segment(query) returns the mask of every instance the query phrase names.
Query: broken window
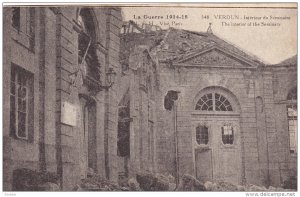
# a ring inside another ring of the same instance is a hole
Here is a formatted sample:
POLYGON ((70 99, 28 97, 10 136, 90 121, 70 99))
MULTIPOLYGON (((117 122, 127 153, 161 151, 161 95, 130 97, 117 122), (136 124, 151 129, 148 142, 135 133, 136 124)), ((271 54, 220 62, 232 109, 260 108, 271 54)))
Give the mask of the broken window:
POLYGON ((196 110, 207 111, 233 111, 233 109, 230 103, 227 98, 220 94, 216 93, 210 93, 201 97, 197 103, 195 108, 196 110))
POLYGON ((234 138, 234 132, 233 127, 229 125, 224 125, 226 126, 221 127, 222 133, 222 140, 223 144, 233 144, 234 138))
POLYGON ((84 8, 80 10, 80 13, 78 17, 78 22, 82 29, 82 31, 78 36, 78 62, 84 66, 84 74, 96 80, 100 80, 100 73, 97 55, 96 52, 95 44, 96 40, 96 33, 92 15, 89 9, 84 8))
POLYGON ((198 126, 196 129, 196 140, 199 145, 202 144, 206 144, 204 145, 208 144, 209 139, 208 136, 208 128, 205 126, 198 126))
POLYGON ((33 78, 32 74, 25 70, 17 66, 12 65, 11 74, 11 79, 10 102, 10 128, 11 136, 21 139, 27 140, 31 140, 32 135, 33 131, 33 78))
POLYGON ((172 110, 174 105, 174 100, 175 102, 178 98, 178 94, 179 92, 177 91, 172 90, 168 91, 168 92, 164 99, 164 105, 165 109, 170 111, 172 110))
POLYGON ((289 93, 287 98, 288 102, 287 108, 288 126, 289 135, 290 141, 290 153, 296 153, 297 147, 297 88, 293 88, 289 93))

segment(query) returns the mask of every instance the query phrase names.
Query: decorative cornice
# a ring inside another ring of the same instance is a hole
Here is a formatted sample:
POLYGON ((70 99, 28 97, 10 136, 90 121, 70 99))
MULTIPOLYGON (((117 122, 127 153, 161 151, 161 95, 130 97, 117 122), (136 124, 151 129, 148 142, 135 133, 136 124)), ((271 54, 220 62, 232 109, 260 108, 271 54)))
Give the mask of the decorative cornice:
POLYGON ((250 66, 254 66, 254 67, 259 65, 259 63, 254 62, 245 58, 240 56, 240 55, 232 53, 233 52, 227 51, 227 50, 215 45, 205 50, 202 50, 194 53, 190 55, 188 55, 180 60, 175 60, 172 62, 177 63, 183 63, 187 61, 194 59, 192 58, 197 58, 197 57, 210 52, 214 51, 218 51, 224 54, 233 58, 230 58, 238 62, 242 62, 249 65, 250 66))
MULTIPOLYGON (((258 68, 256 67, 249 66, 239 67, 229 65, 225 65, 221 66, 217 64, 213 65, 202 65, 192 64, 178 63, 174 63, 172 64, 174 67, 178 67, 195 68, 217 68, 221 69, 219 68, 226 69, 245 69, 254 70, 258 68)), ((165 63, 167 62, 162 62, 165 63)))

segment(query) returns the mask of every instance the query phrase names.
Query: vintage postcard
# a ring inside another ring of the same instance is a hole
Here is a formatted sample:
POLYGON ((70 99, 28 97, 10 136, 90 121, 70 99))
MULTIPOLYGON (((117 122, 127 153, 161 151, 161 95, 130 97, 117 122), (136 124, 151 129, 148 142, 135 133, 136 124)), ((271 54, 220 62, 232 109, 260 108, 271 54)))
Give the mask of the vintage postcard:
POLYGON ((91 4, 3 4, 3 148, 3 192, 26 191, 191 191, 282 192, 293 197, 297 189, 297 41, 297 14, 298 10, 297 3, 182 3, 106 4, 95 3, 91 4))

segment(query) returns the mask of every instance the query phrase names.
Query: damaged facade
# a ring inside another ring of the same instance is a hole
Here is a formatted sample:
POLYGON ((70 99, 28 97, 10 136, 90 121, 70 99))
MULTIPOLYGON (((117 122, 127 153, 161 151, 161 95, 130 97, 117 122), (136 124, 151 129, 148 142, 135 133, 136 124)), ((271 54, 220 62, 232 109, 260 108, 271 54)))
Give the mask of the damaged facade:
POLYGON ((51 172, 58 175, 59 184, 63 190, 72 190, 79 181, 87 176, 87 172, 93 172, 112 180, 118 180, 118 172, 117 137, 116 132, 118 124, 118 81, 113 81, 114 75, 120 76, 119 53, 119 34, 122 22, 120 8, 103 7, 99 8, 80 7, 4 7, 4 48, 3 65, 4 115, 3 133, 4 151, 3 157, 4 190, 16 190, 21 178, 13 174, 19 169, 24 168, 44 172, 51 172))
POLYGON ((132 22, 122 24, 121 8, 105 7, 98 8, 78 7, 4 7, 3 102, 3 169, 4 191, 16 190, 18 178, 16 171, 24 168, 42 172, 50 172, 58 175, 58 183, 62 190, 70 190, 90 173, 95 173, 115 182, 121 182, 135 176, 137 173, 170 174, 178 179, 185 174, 189 174, 203 181, 212 180, 222 180, 238 184, 247 183, 278 186, 289 177, 296 175, 297 145, 296 139, 297 121, 297 65, 296 56, 277 65, 266 65, 257 59, 214 35, 211 29, 205 33, 201 33, 175 29, 162 30, 158 27, 145 25, 140 27, 132 22))
MULTIPOLYGON (((181 177, 185 174, 193 175, 202 181, 222 180, 236 184, 248 183, 269 186, 279 186, 291 176, 296 176, 297 146, 296 138, 297 122, 297 57, 293 57, 276 65, 266 65, 254 56, 248 54, 214 35, 210 26, 207 32, 202 33, 176 29, 161 30, 157 27, 147 25, 142 28, 130 21, 122 26, 120 61, 124 67, 135 70, 137 66, 149 65, 142 55, 146 52, 155 64, 157 85, 155 91, 155 112, 156 116, 154 133, 155 139, 155 155, 154 164, 156 173, 171 174, 175 177, 181 177), (137 60, 133 58, 137 56, 141 57, 137 60)), ((137 99, 136 94, 133 94, 132 99, 137 99)))

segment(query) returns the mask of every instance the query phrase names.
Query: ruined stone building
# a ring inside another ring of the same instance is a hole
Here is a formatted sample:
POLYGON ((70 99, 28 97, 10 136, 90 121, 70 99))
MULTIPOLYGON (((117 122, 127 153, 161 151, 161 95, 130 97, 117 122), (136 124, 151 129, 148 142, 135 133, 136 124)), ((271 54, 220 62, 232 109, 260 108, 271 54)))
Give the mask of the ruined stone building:
MULTIPOLYGON (((148 109, 154 109, 155 113, 153 120, 144 121, 139 124, 147 126, 148 121, 148 130, 139 130, 140 140, 145 140, 148 131, 150 137, 149 142, 153 141, 152 136, 154 136, 154 164, 147 169, 151 172, 153 165, 155 173, 170 174, 176 177, 180 177, 185 174, 193 175, 202 181, 213 180, 222 180, 237 184, 246 183, 269 186, 279 186, 291 176, 296 176, 297 146, 297 57, 293 57, 276 65, 266 65, 257 58, 244 52, 235 46, 214 35, 211 28, 205 33, 174 29, 162 30, 158 27, 143 24, 143 29, 131 21, 122 27, 120 60, 123 70, 131 70, 135 77, 139 76, 138 67, 147 74, 149 69, 153 70, 154 85, 152 90, 144 89, 140 81, 136 79, 135 87, 140 83, 139 93, 133 90, 131 94, 131 100, 140 103, 139 107, 147 109, 147 103, 143 104, 144 98, 148 98, 148 109), (155 90, 154 98, 151 97, 155 90)), ((133 127, 129 132, 136 136, 136 131, 133 127)), ((152 151, 152 143, 147 147, 152 151)), ((132 105, 131 110, 138 109, 132 105)), ((133 147, 135 141, 130 141, 133 147)), ((136 115, 131 115, 134 120, 136 115)))
POLYGON ((3 179, 4 191, 17 190, 22 179, 18 176, 18 170, 25 169, 40 172, 49 172, 57 175, 59 184, 62 190, 70 190, 90 173, 96 173, 105 178, 116 182, 133 177, 138 173, 151 173, 170 174, 178 179, 184 174, 190 174, 201 180, 223 180, 235 183, 249 183, 265 185, 279 185, 290 176, 296 175, 297 147, 296 137, 297 133, 297 58, 293 57, 276 65, 268 65, 214 35, 211 31, 203 33, 174 29, 162 30, 158 27, 150 26, 139 27, 132 22, 122 23, 121 8, 111 7, 71 7, 5 7, 3 13, 3 179))

